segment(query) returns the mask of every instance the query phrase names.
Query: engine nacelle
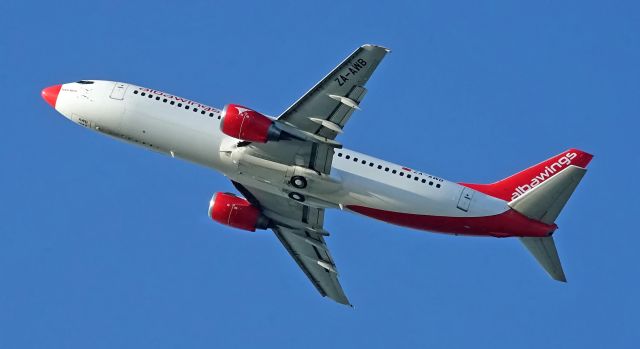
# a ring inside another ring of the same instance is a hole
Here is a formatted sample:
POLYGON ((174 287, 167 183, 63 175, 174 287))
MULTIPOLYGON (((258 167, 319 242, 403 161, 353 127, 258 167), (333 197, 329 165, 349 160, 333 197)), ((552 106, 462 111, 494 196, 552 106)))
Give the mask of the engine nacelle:
POLYGON ((215 221, 225 225, 244 230, 251 231, 258 229, 266 229, 268 225, 268 219, 262 215, 259 209, 254 206, 245 199, 229 193, 215 193, 211 200, 209 207, 209 216, 215 221))
POLYGON ((273 120, 251 109, 239 105, 231 104, 227 104, 222 111, 220 127, 222 132, 232 137, 245 141, 263 143, 273 140, 279 140, 281 132, 274 124, 273 120))

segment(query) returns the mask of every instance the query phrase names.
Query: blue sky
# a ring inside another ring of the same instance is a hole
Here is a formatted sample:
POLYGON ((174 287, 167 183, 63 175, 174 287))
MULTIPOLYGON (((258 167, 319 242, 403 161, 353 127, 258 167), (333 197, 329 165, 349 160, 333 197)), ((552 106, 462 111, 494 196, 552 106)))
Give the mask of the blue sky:
POLYGON ((634 347, 640 341, 638 235, 635 219, 638 212, 638 113, 640 109, 640 10, 638 2, 540 1, 531 4, 509 1, 387 2, 177 2, 61 2, 3 1, 0 6, 0 91, 3 96, 0 183, 0 348, 4 348, 349 347, 436 347, 445 348, 634 347), (348 147, 457 181, 493 182, 572 146, 596 154, 589 172, 559 218, 556 239, 569 283, 554 283, 515 239, 455 237, 414 231, 339 212, 328 212, 326 228, 332 232, 329 243, 354 310, 321 298, 270 232, 245 233, 213 223, 205 214, 211 193, 234 190, 227 180, 213 171, 120 143, 78 127, 53 111, 38 95, 44 86, 83 79, 121 80, 155 88, 215 106, 238 102, 274 116, 281 112, 355 48, 364 43, 380 44, 392 49, 368 84, 369 93, 340 140, 348 147))

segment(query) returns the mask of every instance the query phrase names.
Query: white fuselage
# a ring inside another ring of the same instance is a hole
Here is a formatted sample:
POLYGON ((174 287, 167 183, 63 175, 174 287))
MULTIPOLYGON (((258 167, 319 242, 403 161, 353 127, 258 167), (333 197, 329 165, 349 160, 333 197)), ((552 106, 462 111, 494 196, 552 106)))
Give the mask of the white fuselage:
MULTIPOLYGON (((286 198, 291 188, 281 179, 285 165, 268 163, 261 159, 252 159, 243 155, 243 148, 237 147, 239 140, 223 134, 220 129, 221 110, 159 91, 122 83, 106 81, 93 81, 89 83, 71 83, 62 85, 55 108, 66 117, 76 123, 116 138, 156 151, 215 169, 231 179, 242 184, 259 188, 286 198)), ((456 183, 347 149, 336 149, 332 164, 330 182, 308 187, 306 192, 318 206, 346 208, 357 206, 398 213, 431 216, 462 217, 480 217, 498 215, 510 209, 505 201, 469 189, 456 183)))

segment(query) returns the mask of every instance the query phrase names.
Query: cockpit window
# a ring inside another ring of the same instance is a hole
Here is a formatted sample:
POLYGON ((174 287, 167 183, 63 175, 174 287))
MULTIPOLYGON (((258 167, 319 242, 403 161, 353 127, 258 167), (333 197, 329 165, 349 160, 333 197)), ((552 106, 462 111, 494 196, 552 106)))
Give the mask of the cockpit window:
POLYGON ((82 80, 78 81, 77 82, 77 83, 82 84, 94 84, 94 81, 82 80))

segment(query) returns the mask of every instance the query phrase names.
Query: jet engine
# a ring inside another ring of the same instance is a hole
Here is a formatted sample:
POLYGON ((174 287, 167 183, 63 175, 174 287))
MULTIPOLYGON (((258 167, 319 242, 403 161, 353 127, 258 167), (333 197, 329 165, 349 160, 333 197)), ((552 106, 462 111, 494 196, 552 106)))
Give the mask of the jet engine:
POLYGON ((209 207, 209 215, 213 220, 222 224, 236 228, 253 232, 257 229, 266 229, 268 225, 268 219, 261 214, 260 210, 245 199, 229 193, 215 193, 211 200, 209 207))
POLYGON ((269 141, 280 139, 281 131, 274 124, 273 120, 251 109, 239 105, 231 104, 227 104, 224 108, 221 115, 221 131, 227 135, 245 141, 263 143, 269 141))

